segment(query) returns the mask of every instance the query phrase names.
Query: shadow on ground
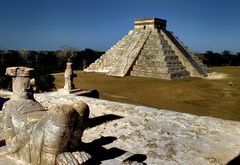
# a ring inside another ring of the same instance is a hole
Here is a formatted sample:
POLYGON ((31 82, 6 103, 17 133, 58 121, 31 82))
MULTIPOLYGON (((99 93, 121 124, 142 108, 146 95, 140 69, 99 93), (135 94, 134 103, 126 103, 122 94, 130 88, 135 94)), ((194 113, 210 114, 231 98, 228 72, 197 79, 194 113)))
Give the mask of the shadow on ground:
POLYGON ((9 100, 9 98, 4 98, 0 97, 0 110, 2 110, 2 107, 5 102, 9 100))
POLYGON ((0 140, 0 147, 7 145, 6 144, 5 140, 0 140))
POLYGON ((101 116, 97 117, 91 118, 89 120, 88 127, 91 128, 104 123, 110 121, 120 119, 123 117, 121 116, 110 114, 101 116))
MULTIPOLYGON (((85 164, 96 165, 101 164, 101 162, 105 160, 114 159, 128 152, 119 148, 114 147, 109 149, 107 149, 103 146, 109 144, 117 140, 117 137, 111 136, 105 136, 107 137, 101 136, 100 138, 96 139, 89 143, 83 143, 79 149, 84 151, 90 154, 92 158, 85 164)), ((107 122, 115 120, 120 119, 123 117, 121 116, 114 115, 112 114, 107 114, 109 115, 105 115, 89 119, 89 122, 88 127, 91 128, 107 122)), ((133 162, 133 161, 141 163, 147 159, 146 155, 140 154, 135 154, 126 159, 122 161, 125 162, 133 162)))
MULTIPOLYGON (((135 154, 131 156, 123 161, 123 162, 136 162, 146 164, 142 162, 145 161, 147 159, 146 155, 142 154, 135 154)), ((130 164, 132 163, 128 163, 130 164)))
POLYGON ((234 158, 234 159, 227 163, 227 165, 239 165, 240 163, 240 155, 238 155, 238 156, 234 158))
MULTIPOLYGON (((104 148, 103 146, 107 144, 111 143, 116 140, 117 140, 117 138, 112 136, 107 136, 109 137, 100 137, 100 138, 95 140, 90 143, 84 143, 82 147, 83 150, 91 155, 93 157, 86 163, 92 165, 96 165, 101 164, 101 162, 105 160, 114 159, 126 153, 127 151, 117 148, 114 147, 109 149, 104 148)), ((145 156, 147 155, 139 154, 135 154, 126 159, 122 161, 125 162, 137 162, 145 164, 142 162, 145 161, 147 157, 145 156)))
POLYGON ((101 164, 101 160, 102 161, 110 159, 113 159, 119 156, 120 156, 126 152, 126 151, 123 150, 118 148, 113 148, 107 149, 102 146, 111 143, 117 139, 118 138, 110 136, 108 137, 100 137, 100 138, 95 140, 90 143, 86 143, 82 146, 84 151, 90 154, 93 157, 86 163, 93 165, 101 164))

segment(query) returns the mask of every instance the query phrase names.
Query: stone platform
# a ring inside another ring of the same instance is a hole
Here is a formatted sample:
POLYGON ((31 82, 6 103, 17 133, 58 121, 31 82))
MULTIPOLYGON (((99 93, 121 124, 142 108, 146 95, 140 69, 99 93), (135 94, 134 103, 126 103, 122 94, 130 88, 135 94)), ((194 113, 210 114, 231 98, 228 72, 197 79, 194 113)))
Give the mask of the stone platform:
MULTIPOLYGON (((45 108, 49 108, 55 105, 76 103, 81 100, 87 103, 90 108, 90 121, 87 129, 84 133, 82 139, 85 144, 86 151, 93 157, 96 164, 119 164, 133 162, 137 162, 155 165, 161 164, 166 165, 192 164, 199 165, 226 164, 240 155, 240 122, 229 121, 211 117, 190 115, 190 114, 174 112, 171 111, 115 102, 73 95, 65 95, 58 92, 50 92, 52 93, 35 94, 36 100, 40 102, 45 108)), ((2 137, 2 132, 0 129, 0 137, 2 137)), ((3 161, 0 158, 0 165, 3 161)))
POLYGON ((96 90, 91 90, 75 89, 67 90, 63 88, 61 89, 59 89, 58 92, 64 94, 72 94, 78 96, 85 96, 95 98, 99 98, 99 92, 96 90))

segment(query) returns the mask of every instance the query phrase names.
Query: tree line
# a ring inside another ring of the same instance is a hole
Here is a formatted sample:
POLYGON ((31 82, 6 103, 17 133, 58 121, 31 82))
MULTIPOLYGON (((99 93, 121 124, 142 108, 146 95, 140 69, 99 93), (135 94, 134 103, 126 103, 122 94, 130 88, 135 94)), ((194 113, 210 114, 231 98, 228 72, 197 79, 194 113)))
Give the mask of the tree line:
POLYGON ((73 69, 77 69, 81 70, 85 68, 101 56, 104 52, 92 50, 93 49, 87 49, 79 51, 73 49, 67 48, 63 48, 65 49, 54 51, 35 51, 23 49, 18 51, 16 50, 0 50, 0 89, 11 89, 11 78, 6 76, 5 75, 5 71, 7 67, 18 66, 23 66, 30 67, 34 68, 36 86, 39 92, 47 91, 55 89, 54 82, 54 76, 50 75, 53 73, 63 72, 65 69, 67 61, 73 61, 73 69))
POLYGON ((197 54, 198 56, 203 62, 205 64, 208 66, 240 66, 240 52, 234 53, 230 51, 226 50, 220 53, 215 52, 211 51, 206 51, 205 53, 197 54))
MULTIPOLYGON (((36 80, 36 86, 39 92, 53 90, 55 86, 54 85, 54 77, 50 74, 54 73, 63 72, 65 69, 67 61, 73 61, 73 69, 81 70, 89 66, 93 62, 101 56, 104 52, 100 51, 96 51, 91 49, 87 49, 79 51, 72 48, 62 48, 61 50, 53 51, 34 51, 23 49, 18 51, 16 50, 0 50, 0 89, 11 89, 11 78, 6 76, 5 75, 5 71, 7 67, 18 66, 25 66, 34 68, 36 76, 34 76, 36 80)), ((208 66, 240 66, 240 53, 233 53, 230 51, 225 50, 224 52, 218 53, 210 51, 206 51, 205 53, 197 54, 197 55, 201 61, 208 66)))

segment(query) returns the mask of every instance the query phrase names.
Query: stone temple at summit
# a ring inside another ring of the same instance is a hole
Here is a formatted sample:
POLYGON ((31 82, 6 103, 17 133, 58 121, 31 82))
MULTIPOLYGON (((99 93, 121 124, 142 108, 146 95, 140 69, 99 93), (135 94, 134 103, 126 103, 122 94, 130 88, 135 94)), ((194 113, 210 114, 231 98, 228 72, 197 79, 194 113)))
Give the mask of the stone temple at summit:
POLYGON ((135 20, 134 25, 134 30, 130 30, 129 33, 113 46, 104 54, 87 68, 83 71, 90 72, 99 72, 104 73, 108 75, 122 77, 128 75, 134 76, 149 77, 163 79, 170 79, 168 80, 183 78, 190 76, 197 77, 203 77, 207 76, 210 71, 194 54, 190 52, 186 46, 184 46, 182 42, 169 31, 166 28, 166 20, 155 18, 144 18, 135 20))

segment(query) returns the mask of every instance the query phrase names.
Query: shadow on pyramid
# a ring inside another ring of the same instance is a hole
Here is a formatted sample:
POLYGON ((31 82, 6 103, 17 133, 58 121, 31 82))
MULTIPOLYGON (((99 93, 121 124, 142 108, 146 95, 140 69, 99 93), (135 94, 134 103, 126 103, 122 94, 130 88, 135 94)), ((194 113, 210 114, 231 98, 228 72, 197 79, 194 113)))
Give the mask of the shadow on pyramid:
POLYGON ((134 25, 134 30, 129 31, 128 35, 125 36, 103 55, 83 71, 90 72, 97 72, 104 73, 107 75, 123 77, 127 75, 135 76, 156 78, 163 79, 168 79, 168 80, 184 78, 189 76, 198 77, 203 77, 207 76, 210 69, 205 66, 194 54, 190 52, 186 46, 180 41, 175 37, 173 33, 166 30, 166 20, 155 18, 144 18, 135 20, 134 25))

